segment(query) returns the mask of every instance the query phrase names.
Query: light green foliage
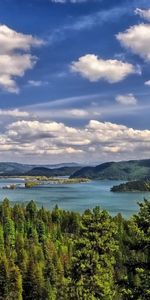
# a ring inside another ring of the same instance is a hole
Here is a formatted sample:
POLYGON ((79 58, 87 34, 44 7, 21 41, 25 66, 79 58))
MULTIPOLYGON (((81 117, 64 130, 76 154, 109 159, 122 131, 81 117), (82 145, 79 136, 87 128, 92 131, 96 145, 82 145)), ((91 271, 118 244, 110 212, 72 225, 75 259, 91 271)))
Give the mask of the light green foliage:
POLYGON ((26 181, 25 184, 25 188, 31 188, 35 187, 39 185, 38 181, 34 180, 36 181, 26 181))
POLYGON ((1 255, 4 251, 4 234, 2 225, 0 223, 0 253, 1 255))
POLYGON ((116 240, 115 242, 116 227, 110 216, 105 211, 101 211, 98 207, 91 211, 86 211, 83 215, 81 225, 80 237, 75 243, 75 252, 73 257, 72 278, 72 284, 75 288, 75 296, 83 298, 88 297, 88 299, 113 299, 114 292, 113 268, 115 261, 114 254, 117 250, 116 240))

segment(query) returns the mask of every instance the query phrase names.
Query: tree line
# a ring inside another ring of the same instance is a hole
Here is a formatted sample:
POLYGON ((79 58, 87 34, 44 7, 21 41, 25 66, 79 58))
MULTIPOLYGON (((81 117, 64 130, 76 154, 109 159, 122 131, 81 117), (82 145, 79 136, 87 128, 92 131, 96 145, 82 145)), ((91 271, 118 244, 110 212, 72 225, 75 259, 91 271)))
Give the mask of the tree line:
POLYGON ((150 190, 150 179, 147 179, 143 180, 139 180, 131 181, 124 183, 121 184, 116 186, 113 186, 111 189, 112 192, 125 192, 140 191, 149 192, 150 190))
POLYGON ((139 213, 128 220, 124 219, 120 213, 114 217, 110 216, 108 212, 97 207, 92 210, 87 210, 82 214, 61 210, 57 206, 51 211, 42 208, 38 209, 34 201, 30 201, 26 206, 19 204, 11 206, 9 200, 6 198, 0 206, 0 300, 21 300, 25 299, 34 300, 93 300, 97 299, 104 300, 125 300, 130 299, 143 300, 150 299, 150 201, 146 200, 140 204, 139 213))

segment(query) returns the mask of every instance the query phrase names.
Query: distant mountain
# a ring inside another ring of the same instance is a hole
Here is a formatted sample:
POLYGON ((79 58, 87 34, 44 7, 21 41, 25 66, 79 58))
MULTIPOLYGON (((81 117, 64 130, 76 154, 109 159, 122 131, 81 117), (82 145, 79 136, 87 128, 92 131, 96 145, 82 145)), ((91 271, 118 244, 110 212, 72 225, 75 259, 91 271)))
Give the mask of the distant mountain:
POLYGON ((21 175, 27 172, 34 167, 32 165, 22 164, 10 162, 0 162, 0 176, 12 176, 21 175))
POLYGON ((46 176, 50 177, 65 176, 71 176, 72 174, 82 168, 80 167, 82 166, 78 167, 80 166, 73 167, 73 166, 71 167, 64 167, 51 169, 44 167, 36 167, 27 172, 26 175, 31 176, 46 176))
POLYGON ((35 172, 35 173, 39 172, 40 174, 36 174, 38 175, 43 174, 41 175, 46 175, 42 173, 44 173, 44 170, 46 174, 48 174, 48 170, 50 170, 49 174, 53 174, 52 177, 55 174, 59 174, 55 176, 69 176, 73 173, 80 169, 81 169, 81 165, 79 165, 75 163, 69 163, 50 165, 33 165, 23 164, 11 162, 0 162, 0 176, 19 176, 28 174, 28 172, 31 172, 32 175, 32 169, 34 170, 33 173, 35 172), (58 173, 57 171, 58 168, 58 173), (55 171, 56 169, 56 173, 55 171))
POLYGON ((140 180, 148 178, 150 178, 150 159, 145 159, 147 160, 133 160, 129 161, 113 162, 104 163, 99 165, 95 167, 84 167, 77 171, 75 173, 71 175, 71 178, 78 178, 80 177, 92 179, 102 179, 123 180, 140 180))
POLYGON ((53 164, 44 165, 44 167, 54 169, 55 168, 70 167, 80 167, 80 169, 83 165, 77 163, 71 162, 72 163, 67 163, 53 164))
POLYGON ((90 166, 82 167, 80 165, 73 163, 66 164, 44 165, 34 165, 22 164, 10 162, 0 162, 0 176, 17 176, 21 175, 44 176, 70 176, 70 178, 78 178, 101 179, 105 179, 124 180, 128 181, 133 180, 142 180, 150 178, 150 159, 145 160, 136 160, 116 162, 110 162, 104 163, 94 167, 90 166))

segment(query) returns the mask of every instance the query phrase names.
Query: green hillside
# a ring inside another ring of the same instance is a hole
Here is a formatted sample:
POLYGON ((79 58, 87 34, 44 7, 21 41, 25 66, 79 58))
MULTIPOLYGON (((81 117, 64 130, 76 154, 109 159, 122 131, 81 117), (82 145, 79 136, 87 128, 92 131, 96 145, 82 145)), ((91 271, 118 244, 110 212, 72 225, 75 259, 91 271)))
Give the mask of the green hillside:
POLYGON ((150 181, 148 180, 141 180, 137 181, 132 181, 125 183, 115 186, 112 187, 111 191, 116 192, 128 192, 137 191, 150 192, 150 181))
POLYGON ((10 176, 21 175, 27 172, 34 167, 31 165, 17 163, 9 162, 0 162, 0 176, 8 176, 6 175, 10 176))
POLYGON ((58 164, 52 165, 32 165, 24 164, 9 162, 0 162, 0 176, 21 176, 25 175, 36 176, 69 176, 81 168, 82 167, 77 164, 73 163, 58 164))
POLYGON ((85 167, 74 173, 71 177, 71 178, 75 178, 80 177, 92 179, 102 179, 123 180, 140 180, 148 178, 150 178, 150 159, 146 159, 148 160, 133 160, 129 161, 113 162, 104 163, 99 165, 95 167, 85 167))
POLYGON ((76 167, 71 166, 73 167, 64 167, 51 169, 43 167, 36 167, 32 169, 25 174, 28 176, 45 176, 49 177, 62 176, 69 176, 80 169, 80 167, 74 166, 76 167))

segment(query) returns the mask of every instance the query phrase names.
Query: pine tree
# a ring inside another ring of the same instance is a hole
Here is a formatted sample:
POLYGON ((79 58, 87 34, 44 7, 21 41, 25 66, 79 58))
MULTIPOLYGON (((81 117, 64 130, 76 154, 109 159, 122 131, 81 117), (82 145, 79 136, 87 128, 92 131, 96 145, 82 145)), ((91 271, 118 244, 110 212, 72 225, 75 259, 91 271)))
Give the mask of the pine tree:
POLYGON ((112 220, 106 212, 100 210, 98 207, 93 210, 93 212, 89 211, 85 212, 82 219, 82 223, 81 228, 80 237, 75 243, 75 251, 74 256, 72 262, 72 286, 74 286, 74 297, 77 297, 77 299, 88 299, 95 300, 93 299, 109 300, 113 299, 114 293, 113 270, 114 262, 115 264, 114 253, 116 252, 117 248, 115 240, 116 227, 112 220))

